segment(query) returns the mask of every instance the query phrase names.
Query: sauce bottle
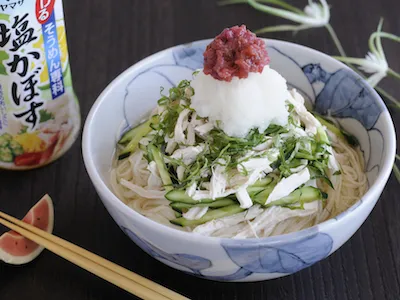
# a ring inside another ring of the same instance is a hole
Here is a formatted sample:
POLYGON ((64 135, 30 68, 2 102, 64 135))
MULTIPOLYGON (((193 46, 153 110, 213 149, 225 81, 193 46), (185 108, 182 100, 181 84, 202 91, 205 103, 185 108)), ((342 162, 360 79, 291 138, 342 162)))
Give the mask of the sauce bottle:
POLYGON ((61 0, 0 0, 0 168, 16 170, 30 169, 42 166, 51 162, 58 158, 68 150, 76 139, 79 131, 81 121, 80 117, 79 104, 73 89, 71 77, 62 2, 61 0))

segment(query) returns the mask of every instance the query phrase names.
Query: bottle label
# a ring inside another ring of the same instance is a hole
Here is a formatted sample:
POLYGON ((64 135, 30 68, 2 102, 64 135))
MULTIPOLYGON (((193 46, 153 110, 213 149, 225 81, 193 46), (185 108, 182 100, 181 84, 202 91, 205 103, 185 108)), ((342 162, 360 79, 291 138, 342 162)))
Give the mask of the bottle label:
POLYGON ((46 164, 62 155, 71 145, 75 139, 80 127, 79 105, 73 90, 70 70, 63 11, 62 0, 0 0, 0 168, 17 169, 27 169, 46 164))

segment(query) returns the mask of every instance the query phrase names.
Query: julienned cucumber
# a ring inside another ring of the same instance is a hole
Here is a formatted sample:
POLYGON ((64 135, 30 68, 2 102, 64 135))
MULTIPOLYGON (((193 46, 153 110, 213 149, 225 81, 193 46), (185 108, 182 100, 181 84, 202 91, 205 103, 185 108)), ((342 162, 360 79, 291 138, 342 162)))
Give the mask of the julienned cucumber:
MULTIPOLYGON (((193 207, 204 207, 217 208, 208 211, 202 218, 195 220, 188 220, 183 217, 180 217, 170 221, 172 224, 183 226, 196 226, 212 220, 228 216, 244 211, 233 199, 222 199, 218 200, 204 199, 200 203, 194 200, 186 194, 184 190, 173 190, 166 194, 166 198, 171 201, 176 201, 169 204, 175 211, 182 212, 193 207)), ((276 183, 272 182, 262 191, 253 197, 253 201, 266 207, 277 206, 290 206, 297 203, 306 203, 324 199, 326 196, 317 188, 307 186, 296 190, 287 196, 272 202, 265 204, 268 197, 276 185, 276 183)))
POLYGON ((321 116, 317 114, 313 114, 320 122, 323 125, 330 131, 343 140, 352 146, 358 146, 359 144, 358 139, 344 130, 339 128, 336 126, 331 122, 325 119, 321 116))
POLYGON ((314 161, 318 159, 318 157, 316 156, 314 156, 308 153, 304 153, 304 151, 300 150, 295 154, 295 158, 300 159, 306 159, 312 161, 314 161))
POLYGON ((345 139, 345 138, 342 134, 341 130, 332 123, 329 121, 325 119, 321 116, 317 114, 314 114, 314 115, 318 121, 330 131, 340 138, 345 139))
POLYGON ((164 161, 162 157, 162 155, 159 149, 154 145, 150 145, 149 144, 148 149, 156 164, 160 174, 161 179, 165 187, 165 190, 169 191, 173 188, 172 185, 172 181, 169 174, 164 161))
POLYGON ((204 199, 198 200, 200 201, 195 200, 186 194, 185 190, 170 190, 165 196, 165 198, 172 202, 179 202, 189 204, 209 203, 216 201, 217 200, 209 199, 204 199))
POLYGON ((231 205, 237 203, 237 202, 231 199, 223 199, 219 200, 216 200, 210 203, 201 203, 193 205, 191 204, 179 202, 172 202, 170 205, 174 210, 180 212, 184 212, 194 207, 204 207, 215 208, 219 208, 231 205))
POLYGON ((287 196, 277 200, 271 202, 265 205, 266 207, 277 206, 288 206, 292 205, 296 203, 305 203, 312 202, 316 200, 322 200, 324 197, 320 190, 317 188, 309 186, 305 187, 303 187, 292 192, 292 193, 287 196))
POLYGON ((182 217, 169 221, 173 224, 181 226, 195 226, 206 223, 207 222, 212 220, 221 218, 239 213, 245 210, 246 209, 241 208, 239 204, 234 204, 217 209, 209 210, 204 216, 199 219, 195 220, 188 220, 182 217))
POLYGON ((250 186, 253 187, 265 187, 274 180, 273 179, 272 177, 266 177, 261 179, 260 179, 254 183, 254 184, 250 186))
POLYGON ((118 143, 124 145, 126 145, 119 155, 119 159, 123 159, 129 156, 138 146, 141 139, 145 136, 152 130, 151 125, 157 122, 158 122, 158 120, 157 116, 154 116, 150 118, 150 119, 143 123, 133 128, 124 134, 118 143))
POLYGON ((149 125, 154 121, 151 120, 155 117, 153 117, 148 120, 147 121, 136 126, 125 133, 123 135, 119 141, 117 142, 120 144, 124 145, 128 143, 139 133, 140 133, 142 127, 145 127, 149 125))
POLYGON ((247 189, 247 191, 250 197, 252 197, 256 195, 265 189, 265 187, 257 186, 249 186, 247 189))
POLYGON ((252 185, 247 188, 247 191, 252 199, 262 192, 272 183, 274 179, 271 177, 268 176, 264 178, 259 180, 252 185))
MULTIPOLYGON (((173 190, 168 192, 165 196, 165 198, 172 202, 177 202, 189 204, 209 203, 214 202, 220 200, 224 200, 227 198, 220 198, 215 200, 211 199, 207 199, 195 200, 189 196, 187 194, 185 190, 173 190)), ((267 177, 265 178, 260 180, 251 186, 248 187, 247 190, 250 196, 252 197, 265 190, 265 186, 272 182, 273 178, 267 177)))
POLYGON ((276 186, 276 182, 271 182, 265 189, 256 195, 252 198, 253 202, 260 203, 258 204, 264 205, 267 199, 275 187, 276 186))
POLYGON ((330 141, 328 137, 326 132, 323 127, 322 128, 321 126, 317 128, 317 136, 319 141, 325 144, 326 144, 330 145, 330 141))

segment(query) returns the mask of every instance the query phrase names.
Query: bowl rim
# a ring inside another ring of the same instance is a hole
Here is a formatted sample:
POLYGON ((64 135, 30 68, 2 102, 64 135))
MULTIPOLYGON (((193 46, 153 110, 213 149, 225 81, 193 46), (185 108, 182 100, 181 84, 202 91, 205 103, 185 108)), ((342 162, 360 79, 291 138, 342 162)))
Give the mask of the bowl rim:
MULTIPOLYGON (((86 118, 82 136, 82 151, 84 163, 88 174, 97 192, 101 191, 106 200, 101 197, 102 202, 106 201, 120 210, 125 211, 127 216, 132 219, 142 223, 145 227, 152 227, 152 230, 160 231, 171 236, 182 238, 188 240, 195 240, 198 242, 219 242, 225 240, 233 241, 233 238, 226 238, 206 236, 191 232, 181 231, 154 221, 142 215, 122 202, 105 183, 98 172, 91 154, 92 148, 90 144, 91 128, 93 120, 103 101, 106 99, 118 82, 131 75, 135 70, 152 63, 152 61, 179 47, 196 44, 203 44, 213 39, 203 39, 173 46, 154 53, 140 60, 128 68, 111 81, 98 97, 92 106, 86 118)), ((335 223, 349 219, 352 216, 364 206, 371 202, 375 196, 378 201, 382 191, 386 184, 391 173, 393 164, 395 160, 396 146, 396 136, 393 121, 385 103, 376 91, 358 74, 346 65, 330 56, 322 52, 303 45, 276 39, 263 39, 268 46, 281 45, 304 50, 324 59, 332 62, 349 71, 355 76, 364 82, 369 91, 384 109, 382 113, 387 112, 384 121, 388 127, 388 138, 384 145, 390 155, 383 156, 381 169, 374 183, 369 187, 367 191, 359 200, 346 210, 340 214, 344 216, 338 220, 331 218, 323 222, 302 230, 285 234, 270 237, 238 239, 238 242, 245 243, 273 243, 282 242, 282 240, 292 240, 308 236, 323 231, 335 223)))

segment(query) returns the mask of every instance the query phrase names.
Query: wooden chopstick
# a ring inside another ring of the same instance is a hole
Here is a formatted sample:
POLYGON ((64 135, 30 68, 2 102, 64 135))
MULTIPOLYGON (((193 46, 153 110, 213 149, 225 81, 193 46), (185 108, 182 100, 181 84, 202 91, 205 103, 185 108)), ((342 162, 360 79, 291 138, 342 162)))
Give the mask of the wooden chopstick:
POLYGON ((1 224, 15 231, 29 239, 41 245, 52 252, 77 265, 121 288, 144 299, 152 299, 161 300, 170 299, 183 300, 187 298, 156 283, 151 281, 101 257, 71 243, 17 219, 0 211, 0 224, 1 224))

